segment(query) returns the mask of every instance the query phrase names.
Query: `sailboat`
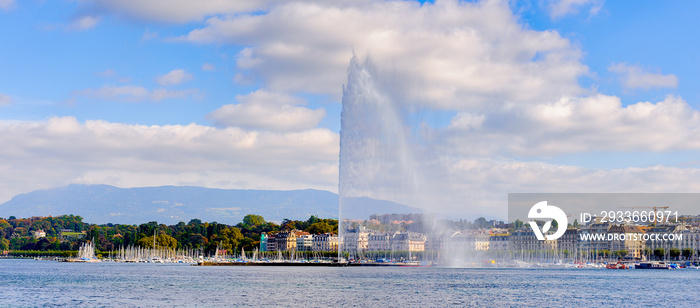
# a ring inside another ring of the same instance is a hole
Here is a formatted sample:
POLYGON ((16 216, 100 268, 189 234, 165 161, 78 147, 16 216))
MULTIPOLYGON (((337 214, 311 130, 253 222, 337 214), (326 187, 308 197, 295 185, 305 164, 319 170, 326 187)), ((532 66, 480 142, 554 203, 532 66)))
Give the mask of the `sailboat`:
POLYGON ((157 252, 156 247, 156 231, 154 228, 153 244, 152 257, 150 261, 152 263, 164 263, 164 262, 160 256, 156 256, 157 252))

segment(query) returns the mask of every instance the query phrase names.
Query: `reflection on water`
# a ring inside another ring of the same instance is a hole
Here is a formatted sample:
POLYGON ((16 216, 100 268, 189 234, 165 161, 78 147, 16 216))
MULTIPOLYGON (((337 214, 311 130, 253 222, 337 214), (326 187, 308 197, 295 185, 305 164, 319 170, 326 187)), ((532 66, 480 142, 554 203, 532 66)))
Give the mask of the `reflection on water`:
POLYGON ((142 307, 161 306, 304 306, 308 307, 329 306, 459 306, 639 306, 663 303, 666 307, 699 302, 700 270, 689 269, 666 271, 643 270, 547 269, 477 269, 455 268, 330 268, 278 267, 201 267, 175 264, 67 263, 44 261, 1 259, 0 264, 0 306, 138 306, 142 307))

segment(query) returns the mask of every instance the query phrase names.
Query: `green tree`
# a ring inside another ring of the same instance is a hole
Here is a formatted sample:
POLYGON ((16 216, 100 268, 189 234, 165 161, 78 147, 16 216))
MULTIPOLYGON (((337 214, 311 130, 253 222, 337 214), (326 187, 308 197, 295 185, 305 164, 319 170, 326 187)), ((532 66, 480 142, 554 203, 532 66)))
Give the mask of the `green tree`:
POLYGON ((666 252, 664 248, 658 247, 660 248, 656 248, 653 250, 653 254, 656 258, 660 260, 664 257, 666 252))
POLYGON ((683 256, 686 260, 690 259, 693 253, 693 250, 690 248, 685 248, 682 250, 682 254, 683 256))
POLYGON ((620 259, 624 259, 628 254, 628 251, 626 250, 619 250, 614 252, 615 256, 620 259))
POLYGON ((13 230, 13 234, 18 234, 16 235, 22 237, 29 236, 27 229, 22 227, 18 227, 13 230))
POLYGON ((245 238, 237 227, 228 227, 221 230, 220 233, 212 236, 209 241, 205 248, 210 254, 215 252, 216 248, 223 249, 227 250, 229 254, 233 254, 234 252, 239 250, 241 240, 245 238))
MULTIPOLYGON (((174 238, 166 234, 158 234, 155 241, 156 247, 154 247, 160 249, 167 248, 173 249, 177 248, 177 240, 174 238)), ((154 236, 146 237, 140 239, 137 243, 138 245, 145 248, 153 248, 154 240, 154 236)))
POLYGON ((0 227, 4 228, 8 228, 11 227, 11 224, 6 221, 7 220, 1 219, 0 220, 0 227))
POLYGON ((263 217, 259 215, 249 214, 250 215, 246 215, 243 219, 243 225, 247 228, 251 229, 265 224, 265 221, 263 217))
POLYGON ((190 247, 195 248, 201 248, 205 246, 208 242, 208 239, 200 234, 190 234, 187 239, 190 247))
POLYGON ((522 220, 517 219, 516 220, 513 224, 514 230, 519 230, 519 229, 523 228, 524 224, 522 220))
POLYGON ((324 221, 320 222, 318 222, 311 224, 311 225, 306 231, 312 234, 335 233, 334 232, 334 228, 324 221))
POLYGON ((87 239, 91 241, 95 240, 96 242, 99 238, 99 230, 97 226, 91 226, 88 231, 87 234, 87 239))
POLYGON ((242 249, 246 250, 247 251, 251 251, 259 247, 260 243, 260 241, 252 238, 246 237, 243 239, 242 239, 240 244, 242 249))
POLYGON ((487 220, 483 217, 479 217, 474 221, 474 225, 478 228, 485 228, 489 225, 488 224, 487 220))
POLYGON ((681 254, 681 250, 675 247, 671 247, 673 248, 670 248, 669 253, 670 257, 673 258, 678 259, 681 254))
POLYGON ((309 224, 310 225, 320 221, 321 220, 317 217, 313 215, 307 220, 308 225, 309 224))
POLYGON ((280 227, 283 230, 291 230, 298 229, 297 224, 298 221, 296 221, 288 219, 284 218, 280 227))

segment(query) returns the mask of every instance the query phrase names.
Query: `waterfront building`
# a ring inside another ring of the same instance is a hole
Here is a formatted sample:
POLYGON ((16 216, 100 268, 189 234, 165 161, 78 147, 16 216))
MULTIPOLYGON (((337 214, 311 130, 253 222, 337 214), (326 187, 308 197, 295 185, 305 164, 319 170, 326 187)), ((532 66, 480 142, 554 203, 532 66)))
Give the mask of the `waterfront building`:
POLYGON ((390 245, 391 251, 424 251, 426 238, 423 234, 411 232, 396 232, 391 238, 390 245))
POLYGON ((623 225, 611 225, 606 233, 612 234, 611 240, 609 241, 609 250, 611 253, 617 251, 627 251, 627 255, 626 258, 633 258, 637 259, 642 258, 645 246, 643 238, 644 231, 637 226, 623 225))
POLYGON ((667 225, 660 225, 654 226, 648 229, 646 233, 650 235, 649 236, 646 242, 646 246, 650 251, 654 251, 655 249, 660 248, 664 249, 666 256, 668 256, 671 248, 678 247, 680 246, 680 243, 675 243, 678 241, 673 241, 657 240, 657 239, 669 234, 678 235, 682 234, 686 230, 684 226, 680 225, 669 224, 667 225))
POLYGON ((692 252, 689 256, 683 256, 687 259, 697 259, 700 252, 700 230, 697 228, 692 228, 681 231, 682 239, 675 241, 674 246, 682 251, 688 249, 692 252))
POLYGON ((312 235, 312 251, 338 251, 338 236, 332 233, 325 233, 323 234, 312 235))
POLYGON ((297 236, 296 250, 299 251, 312 251, 313 237, 311 234, 302 234, 297 236))
POLYGON ((275 236, 275 240, 277 245, 275 250, 284 251, 297 251, 297 238, 303 235, 309 235, 310 233, 302 231, 296 230, 292 230, 290 231, 284 231, 278 232, 275 236))
POLYGON ((510 236, 506 234, 495 234, 497 235, 493 235, 488 238, 489 242, 489 250, 500 251, 507 251, 509 248, 510 236))
POLYGON ((390 234, 381 232, 376 232, 378 233, 373 233, 368 236, 368 251, 387 251, 391 250, 390 240, 391 236, 390 234))
POLYGON ((509 246, 512 252, 517 256, 524 258, 540 258, 548 256, 552 253, 557 251, 557 240, 544 240, 542 241, 538 240, 532 230, 520 230, 512 233, 509 238, 509 246))
POLYGON ((266 247, 267 251, 273 252, 278 250, 277 247, 277 243, 276 234, 267 234, 266 237, 266 247))
POLYGON ((267 239, 268 237, 266 233, 264 231, 260 236, 260 246, 259 250, 262 252, 266 252, 269 251, 267 247, 267 239))
POLYGON ((369 234, 366 230, 364 226, 360 225, 353 229, 346 230, 343 236, 343 249, 348 252, 350 258, 354 258, 358 253, 362 253, 368 250, 368 242, 369 234))
POLYGON ((291 251, 296 250, 296 236, 293 232, 287 231, 282 231, 275 234, 275 238, 277 246, 277 251, 291 251))
POLYGON ((581 227, 579 231, 580 238, 585 238, 590 240, 579 240, 579 249, 582 255, 589 257, 596 256, 600 252, 605 250, 610 251, 610 243, 607 239, 609 224, 605 223, 594 222, 588 225, 581 227), (603 238, 592 238, 597 234, 602 234, 598 236, 603 238))
POLYGON ((480 251, 489 250, 490 241, 489 238, 490 236, 483 231, 462 230, 464 231, 458 231, 451 234, 449 240, 449 246, 453 249, 479 250, 480 251))
POLYGON ((449 232, 434 232, 426 236, 425 250, 430 251, 436 252, 444 250, 446 248, 446 244, 445 244, 450 237, 451 233, 449 232))
POLYGON ((488 234, 482 233, 477 233, 473 235, 473 240, 474 250, 481 251, 485 251, 490 249, 490 237, 488 234))

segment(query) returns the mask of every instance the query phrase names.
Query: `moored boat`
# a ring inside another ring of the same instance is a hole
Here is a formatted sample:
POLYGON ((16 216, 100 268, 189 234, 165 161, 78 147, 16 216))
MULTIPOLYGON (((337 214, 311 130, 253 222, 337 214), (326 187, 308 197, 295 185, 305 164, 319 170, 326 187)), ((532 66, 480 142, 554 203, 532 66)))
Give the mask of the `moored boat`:
POLYGON ((629 267, 623 263, 619 262, 615 263, 608 263, 606 266, 607 269, 629 269, 629 267))
POLYGON ((635 269, 673 269, 678 268, 673 264, 668 263, 661 261, 657 262, 642 262, 635 266, 635 269))

